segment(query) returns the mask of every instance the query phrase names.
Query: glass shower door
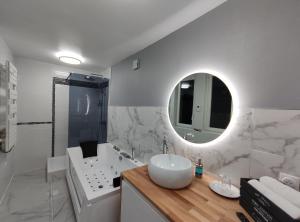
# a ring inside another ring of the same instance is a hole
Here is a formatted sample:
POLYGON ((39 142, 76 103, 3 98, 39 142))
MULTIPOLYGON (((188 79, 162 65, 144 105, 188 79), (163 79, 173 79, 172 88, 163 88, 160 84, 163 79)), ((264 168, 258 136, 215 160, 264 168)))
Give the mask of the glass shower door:
POLYGON ((79 146, 79 142, 92 141, 98 141, 100 136, 100 117, 101 113, 100 94, 100 89, 96 88, 90 88, 74 86, 70 86, 69 111, 69 130, 68 147, 74 147, 79 146))
POLYGON ((107 140, 107 119, 108 97, 108 79, 97 77, 91 77, 87 78, 87 76, 79 74, 71 74, 69 78, 64 80, 59 80, 55 87, 55 119, 53 156, 65 155, 66 148, 71 147, 77 147, 81 142, 96 141, 99 143, 105 143, 107 140))

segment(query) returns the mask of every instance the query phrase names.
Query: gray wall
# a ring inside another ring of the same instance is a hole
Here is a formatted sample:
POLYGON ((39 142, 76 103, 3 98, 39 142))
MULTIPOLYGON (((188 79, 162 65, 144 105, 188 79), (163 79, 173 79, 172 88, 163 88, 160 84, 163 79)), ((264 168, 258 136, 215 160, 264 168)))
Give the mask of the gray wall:
POLYGON ((117 106, 166 106, 171 87, 184 75, 197 69, 210 69, 218 71, 229 78, 238 92, 241 106, 283 109, 300 109, 300 103, 300 0, 228 0, 227 2, 193 22, 133 56, 128 58, 112 67, 112 78, 110 96, 110 104, 117 106), (131 70, 131 61, 138 56, 141 60, 141 68, 137 71, 131 70))

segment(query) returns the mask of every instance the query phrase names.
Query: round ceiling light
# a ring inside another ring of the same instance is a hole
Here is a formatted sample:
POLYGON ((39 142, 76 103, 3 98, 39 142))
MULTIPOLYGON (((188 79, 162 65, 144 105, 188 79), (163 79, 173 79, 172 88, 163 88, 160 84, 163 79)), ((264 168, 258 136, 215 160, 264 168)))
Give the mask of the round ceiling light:
POLYGON ((60 61, 68 64, 76 65, 80 65, 82 63, 81 60, 78 59, 73 57, 67 56, 60 56, 59 59, 60 61))
POLYGON ((61 51, 56 54, 56 56, 61 62, 74 65, 79 65, 84 62, 84 61, 83 57, 79 55, 72 52, 66 51, 61 51))

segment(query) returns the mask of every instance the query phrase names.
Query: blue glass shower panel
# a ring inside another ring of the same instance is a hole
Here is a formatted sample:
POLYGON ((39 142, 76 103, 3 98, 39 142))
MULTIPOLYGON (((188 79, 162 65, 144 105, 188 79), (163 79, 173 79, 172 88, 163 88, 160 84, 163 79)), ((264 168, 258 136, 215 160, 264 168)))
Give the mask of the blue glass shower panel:
POLYGON ((101 88, 92 88, 76 86, 70 86, 69 101, 69 132, 68 147, 72 147, 79 146, 79 142, 92 141, 99 141, 100 135, 100 119, 102 110, 100 106, 101 88))

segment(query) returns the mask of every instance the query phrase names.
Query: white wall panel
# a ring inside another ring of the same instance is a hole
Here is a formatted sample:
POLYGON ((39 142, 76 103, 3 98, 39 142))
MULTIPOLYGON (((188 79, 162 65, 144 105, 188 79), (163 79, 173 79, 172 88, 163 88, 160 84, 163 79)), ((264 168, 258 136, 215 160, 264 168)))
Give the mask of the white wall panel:
POLYGON ((15 157, 14 162, 15 160, 16 175, 24 172, 28 172, 32 170, 44 168, 46 167, 46 162, 47 158, 51 156, 51 124, 40 124, 38 125, 22 125, 18 126, 17 143, 15 150, 15 157))
POLYGON ((54 151, 56 157, 57 156, 65 155, 66 148, 68 147, 68 137, 69 115, 69 86, 65 85, 56 85, 56 89, 55 112, 55 144, 54 148, 55 152, 54 151))

